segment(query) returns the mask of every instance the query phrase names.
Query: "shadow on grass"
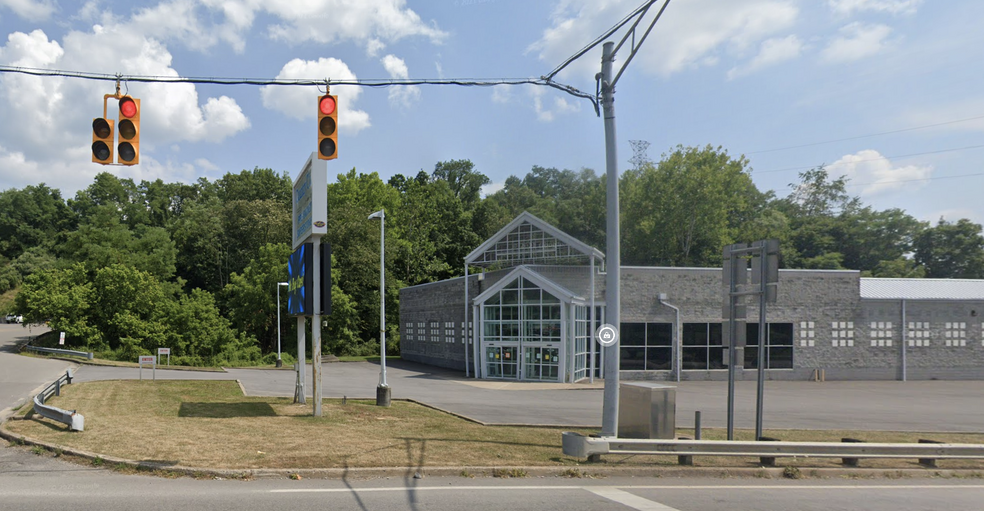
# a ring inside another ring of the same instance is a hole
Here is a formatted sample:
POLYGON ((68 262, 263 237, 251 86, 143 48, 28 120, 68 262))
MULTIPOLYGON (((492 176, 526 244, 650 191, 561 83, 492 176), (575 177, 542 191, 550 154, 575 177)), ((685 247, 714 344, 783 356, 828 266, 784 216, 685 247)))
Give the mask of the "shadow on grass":
POLYGON ((436 442, 463 443, 471 443, 494 444, 514 446, 543 447, 550 448, 557 447, 561 444, 544 444, 526 443, 512 442, 489 440, 471 439, 441 438, 429 438, 425 439, 419 438, 399 437, 397 438, 407 443, 416 441, 417 442, 427 442, 425 441, 436 442))
POLYGON ((197 418, 223 418, 246 417, 274 417, 278 415, 273 408, 267 403, 226 403, 204 402, 182 402, 178 414, 179 417, 197 418))

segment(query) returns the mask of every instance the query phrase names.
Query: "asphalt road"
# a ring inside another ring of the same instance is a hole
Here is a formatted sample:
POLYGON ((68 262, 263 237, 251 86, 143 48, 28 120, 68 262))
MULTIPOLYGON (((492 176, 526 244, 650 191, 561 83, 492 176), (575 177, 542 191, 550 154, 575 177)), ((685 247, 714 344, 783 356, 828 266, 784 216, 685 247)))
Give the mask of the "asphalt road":
POLYGON ((28 328, 18 324, 0 324, 0 419, 1 421, 5 410, 24 401, 37 388, 53 381, 69 367, 73 367, 72 363, 56 360, 50 360, 21 356, 16 353, 15 347, 18 343, 25 342, 32 336, 45 332, 48 329, 28 328))
MULTIPOLYGON (((984 432, 984 381, 884 381, 850 382, 768 381, 765 389, 764 426, 768 429, 825 429, 969 432, 984 432)), ((540 424, 601 427, 602 383, 574 385, 479 381, 464 378, 463 374, 406 362, 390 362, 386 376, 394 398, 409 398, 490 424, 540 424)), ((693 427, 694 411, 701 410, 703 427, 726 427, 727 382, 678 382, 676 386, 676 420, 678 427, 693 427)), ((295 375, 292 370, 252 369, 231 369, 224 373, 159 370, 156 378, 240 380, 249 395, 293 396, 295 375)), ((324 368, 324 397, 374 398, 379 378, 379 365, 371 363, 325 363, 324 368)), ((736 428, 755 428, 755 381, 737 383, 736 400, 736 428)), ((85 366, 77 371, 77 381, 138 378, 138 369, 85 366)), ((308 366, 307 395, 311 394, 310 370, 308 366)), ((151 378, 151 372, 144 368, 144 378, 151 378)))
POLYGON ((305 510, 431 510, 496 509, 553 511, 624 510, 673 511, 774 511, 794 509, 804 511, 864 510, 869 511, 915 511, 919 510, 978 511, 984 498, 984 486, 978 480, 940 479, 862 481, 817 480, 741 480, 605 478, 601 479, 472 479, 461 477, 412 479, 412 475, 371 480, 286 480, 228 481, 156 478, 143 476, 128 476, 62 464, 62 470, 19 472, 5 469, 6 453, 14 449, 0 449, 0 501, 4 509, 61 510, 68 509, 99 509, 107 511, 129 511, 133 509, 199 509, 241 511, 280 509, 305 510))

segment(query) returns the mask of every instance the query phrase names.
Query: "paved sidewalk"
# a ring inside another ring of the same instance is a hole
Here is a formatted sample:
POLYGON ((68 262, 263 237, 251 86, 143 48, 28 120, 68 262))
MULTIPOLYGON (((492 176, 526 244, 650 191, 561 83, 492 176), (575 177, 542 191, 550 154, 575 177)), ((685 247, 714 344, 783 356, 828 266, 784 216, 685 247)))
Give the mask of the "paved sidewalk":
MULTIPOLYGON (((926 381, 824 382, 766 381, 764 423, 766 429, 823 429, 984 432, 984 381, 926 381)), ((409 398, 487 423, 498 424, 533 424, 600 427, 603 382, 599 380, 592 384, 549 384, 526 382, 483 381, 464 378, 462 373, 401 361, 388 363, 387 378, 394 399, 409 398)), ((725 427, 727 382, 681 382, 668 384, 677 386, 677 427, 693 427, 694 411, 701 410, 703 427, 725 427)), ((158 369, 157 379, 205 379, 240 380, 249 395, 293 396, 295 373, 288 369, 230 369, 225 373, 166 370, 158 369)), ((325 363, 324 368, 324 397, 374 398, 379 378, 379 365, 372 363, 325 363)), ((737 382, 736 401, 736 428, 755 428, 755 381, 737 382)), ((95 366, 83 366, 77 373, 77 381, 138 378, 138 369, 95 366)), ((306 393, 311 394, 310 365, 306 393)), ((144 379, 150 378, 150 371, 144 368, 144 379)))

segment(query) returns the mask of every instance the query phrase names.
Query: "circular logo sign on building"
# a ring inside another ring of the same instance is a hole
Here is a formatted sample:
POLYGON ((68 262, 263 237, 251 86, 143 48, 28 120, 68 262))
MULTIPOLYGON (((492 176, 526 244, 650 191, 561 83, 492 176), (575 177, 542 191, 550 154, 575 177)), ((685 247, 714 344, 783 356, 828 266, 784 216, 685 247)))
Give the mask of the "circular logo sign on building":
POLYGON ((596 339, 602 346, 607 347, 615 345, 618 341, 619 334, 617 329, 612 324, 603 324, 596 330, 596 339))

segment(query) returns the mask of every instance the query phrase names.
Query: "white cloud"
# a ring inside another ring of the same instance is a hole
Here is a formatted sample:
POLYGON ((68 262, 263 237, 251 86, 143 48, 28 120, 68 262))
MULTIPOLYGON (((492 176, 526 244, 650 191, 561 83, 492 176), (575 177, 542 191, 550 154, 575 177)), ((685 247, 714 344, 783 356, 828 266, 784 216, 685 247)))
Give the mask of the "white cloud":
MULTIPOLYGON (((260 90, 263 105, 269 109, 281 112, 290 117, 301 120, 315 118, 317 113, 317 95, 313 88, 276 86, 264 86, 260 90)), ((343 61, 332 58, 322 58, 316 61, 309 61, 294 59, 284 65, 277 77, 279 79, 310 78, 322 77, 337 80, 357 80, 356 76, 343 61)), ((339 96, 338 101, 338 120, 339 130, 352 134, 367 128, 371 125, 368 113, 356 109, 355 105, 362 91, 360 87, 338 85, 331 87, 331 93, 339 96)))
MULTIPOLYGON (((788 32, 795 22, 799 13, 796 2, 789 0, 690 0, 670 4, 634 62, 649 72, 665 76, 695 67, 713 66, 720 60, 720 51, 743 52, 777 33, 788 32)), ((639 4, 636 0, 567 0, 560 3, 552 17, 552 26, 545 30, 541 39, 529 46, 528 51, 537 53, 540 59, 551 65, 559 64, 572 54, 572 48, 581 48, 597 35, 608 29, 639 4)), ((590 80, 600 68, 600 48, 582 57, 564 72, 564 76, 578 75, 590 80)), ((624 61, 629 49, 623 46, 620 60, 624 61)), ((651 19, 655 12, 654 7, 646 18, 651 19)))
POLYGON ((499 104, 505 104, 511 102, 512 96, 510 86, 506 85, 497 85, 492 87, 492 102, 499 104))
POLYGON ((728 74, 728 78, 732 79, 753 73, 758 71, 798 57, 803 52, 803 44, 796 35, 790 35, 786 37, 767 39, 761 43, 759 53, 745 66, 732 68, 728 74))
MULTIPOLYGON (((114 91, 114 83, 50 77, 39 77, 6 73, 0 76, 0 116, 9 121, 0 124, 0 138, 6 148, 1 157, 14 168, 26 171, 34 167, 39 171, 34 178, 61 187, 92 177, 102 168, 91 163, 90 151, 92 118, 103 116, 103 95, 114 91), (9 122, 12 119, 24 119, 30 122, 9 122)), ((96 25, 91 32, 69 31, 61 41, 50 40, 42 30, 10 33, 0 52, 0 64, 35 68, 79 70, 101 73, 178 76, 171 66, 172 55, 158 41, 144 37, 125 24, 96 25)), ((247 128, 249 121, 234 100, 227 97, 209 98, 200 107, 198 92, 193 84, 152 84, 123 82, 121 90, 141 100, 141 164, 151 161, 155 146, 190 140, 220 141, 247 128)), ((110 99, 107 104, 108 117, 115 118, 116 101, 110 99)), ((20 182, 14 175, 9 182, 20 182)))
MULTIPOLYGON (((203 51, 221 42, 228 43, 236 52, 245 53, 247 39, 257 18, 266 19, 266 14, 273 20, 264 30, 269 38, 291 44, 351 42, 364 46, 368 55, 373 58, 388 44, 412 36, 424 37, 439 45, 448 35, 431 23, 426 23, 412 10, 407 7, 405 0, 314 0, 273 2, 261 0, 169 0, 136 11, 130 22, 139 32, 159 40, 178 43, 190 49, 203 51)), ((12 3, 24 3, 29 0, 0 0, 12 3)), ((84 6, 83 11, 91 14, 92 4, 84 6)))
MULTIPOLYGON (((394 42, 406 37, 419 36, 428 38, 437 45, 448 35, 435 26, 424 23, 414 11, 406 7, 406 0, 309 0, 305 1, 266 2, 261 8, 280 19, 281 23, 270 25, 267 30, 271 38, 292 43, 312 42, 325 44, 340 41, 352 41, 366 44, 368 49, 378 46, 378 40, 394 42)), ((260 8, 256 0, 249 0, 246 4, 260 8)))
POLYGON ((487 197, 494 194, 499 191, 503 189, 505 185, 505 181, 490 183, 481 187, 480 191, 481 197, 487 197))
POLYGON ((855 61, 877 54, 889 45, 888 37, 893 29, 887 26, 879 24, 864 24, 860 22, 855 22, 841 28, 840 35, 830 42, 826 48, 821 52, 821 60, 830 63, 837 63, 855 61))
MULTIPOLYGON (((420 87, 413 85, 390 85, 388 98, 391 105, 400 108, 408 108, 418 101, 421 95, 420 87)), ((394 79, 405 79, 409 78, 409 73, 408 68, 403 60, 393 55, 386 55, 381 61, 390 77, 394 79)))
POLYGON ((539 121, 546 122, 552 122, 559 115, 580 112, 580 103, 570 103, 566 97, 557 96, 554 90, 549 91, 553 95, 547 99, 546 95, 548 91, 541 87, 535 86, 529 86, 528 90, 533 100, 533 105, 539 121))
POLYGON ((366 50, 368 56, 373 58, 377 56, 386 46, 383 42, 378 39, 374 38, 370 38, 367 44, 366 50))
POLYGON ((0 0, 0 5, 8 8, 21 17, 33 21, 47 20, 55 12, 56 8, 53 0, 0 0))
POLYGON ((914 13, 923 0, 827 0, 828 6, 837 14, 846 16, 859 12, 867 11, 880 12, 886 12, 894 14, 910 14, 914 13))
POLYGON ((849 178, 849 186, 861 187, 861 196, 871 196, 904 189, 909 190, 921 188, 928 184, 934 170, 932 166, 919 166, 915 165, 901 166, 896 166, 888 159, 875 150, 867 149, 854 154, 846 155, 827 167, 832 175, 843 175, 849 178))

